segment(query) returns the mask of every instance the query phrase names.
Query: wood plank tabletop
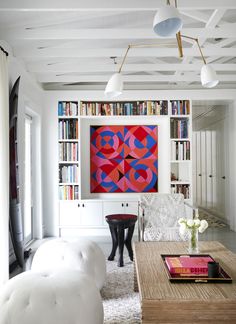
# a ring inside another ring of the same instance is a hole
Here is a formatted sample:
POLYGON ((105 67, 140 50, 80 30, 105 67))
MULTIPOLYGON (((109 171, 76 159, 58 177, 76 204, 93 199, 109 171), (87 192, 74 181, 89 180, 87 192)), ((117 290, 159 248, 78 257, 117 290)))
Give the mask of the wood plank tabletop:
POLYGON ((171 283, 168 279, 164 264, 160 254, 188 254, 187 250, 188 246, 187 242, 134 242, 134 249, 135 267, 141 303, 143 323, 209 323, 215 323, 236 323, 236 254, 226 249, 221 243, 214 241, 209 242, 199 242, 200 254, 210 254, 215 260, 220 262, 220 264, 233 279, 233 283, 171 283))

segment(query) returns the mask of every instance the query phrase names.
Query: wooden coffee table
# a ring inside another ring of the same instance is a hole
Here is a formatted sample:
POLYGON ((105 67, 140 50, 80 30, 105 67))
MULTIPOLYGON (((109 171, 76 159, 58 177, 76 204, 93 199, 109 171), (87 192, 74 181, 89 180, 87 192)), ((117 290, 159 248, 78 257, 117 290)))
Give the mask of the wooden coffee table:
POLYGON ((152 323, 159 324, 157 323, 169 324, 173 323, 184 324, 198 324, 202 323, 209 324, 236 324, 236 255, 227 249, 218 242, 199 242, 200 250, 202 254, 209 254, 220 263, 226 271, 233 279, 233 283, 170 283, 167 277, 163 262, 161 258, 161 254, 186 254, 187 248, 187 243, 183 242, 134 242, 135 273, 134 282, 135 290, 139 290, 142 314, 142 324, 152 323))

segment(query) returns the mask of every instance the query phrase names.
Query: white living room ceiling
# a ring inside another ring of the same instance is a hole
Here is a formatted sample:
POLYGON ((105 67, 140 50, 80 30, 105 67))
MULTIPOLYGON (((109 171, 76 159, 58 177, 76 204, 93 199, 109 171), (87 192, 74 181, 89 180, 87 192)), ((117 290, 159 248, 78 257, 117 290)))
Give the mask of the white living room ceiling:
MULTIPOLYGON (((183 88, 190 89, 201 88, 200 79, 200 71, 202 63, 195 43, 183 41, 184 53, 184 59, 179 59, 176 39, 159 39, 152 29, 153 18, 158 7, 165 4, 165 0, 121 0, 117 2, 105 0, 97 1, 93 0, 81 1, 83 0, 51 1, 42 0, 38 2, 26 0, 0 0, 0 39, 8 42, 12 49, 14 55, 22 61, 26 68, 45 89, 104 89, 109 78, 118 68, 129 44, 157 42, 161 46, 157 48, 146 48, 132 49, 124 66, 123 72, 126 89, 158 89, 183 88), (111 57, 115 57, 116 65, 111 57), (165 45, 170 43, 174 45, 165 45)), ((236 0, 200 0, 196 1, 178 0, 178 6, 184 22, 182 33, 194 37, 198 37, 207 61, 213 66, 219 76, 220 83, 217 88, 236 88, 236 0)))

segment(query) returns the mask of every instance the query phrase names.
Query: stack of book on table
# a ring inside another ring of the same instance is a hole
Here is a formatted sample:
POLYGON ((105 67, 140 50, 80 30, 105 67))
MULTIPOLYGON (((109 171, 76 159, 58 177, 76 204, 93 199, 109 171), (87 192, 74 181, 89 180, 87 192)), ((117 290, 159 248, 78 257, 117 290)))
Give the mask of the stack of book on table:
POLYGON ((208 262, 210 262, 215 261, 209 256, 197 256, 193 257, 186 255, 182 256, 174 257, 166 257, 165 260, 167 266, 170 273, 171 274, 177 274, 183 276, 204 276, 204 277, 208 275, 208 262))

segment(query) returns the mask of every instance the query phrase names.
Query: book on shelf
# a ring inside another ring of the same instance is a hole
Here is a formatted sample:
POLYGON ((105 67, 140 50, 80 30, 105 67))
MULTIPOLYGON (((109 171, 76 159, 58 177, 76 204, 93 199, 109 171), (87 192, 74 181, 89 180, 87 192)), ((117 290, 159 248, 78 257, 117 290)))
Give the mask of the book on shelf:
POLYGON ((108 116, 113 116, 146 115, 168 115, 168 101, 164 100, 158 101, 147 101, 125 102, 81 102, 80 110, 80 114, 85 116, 88 115, 92 115, 99 116, 103 115, 108 116))
POLYGON ((60 120, 58 124, 58 138, 61 139, 78 139, 78 120, 77 120, 71 119, 73 120, 60 120))
POLYGON ((64 143, 59 143, 59 161, 78 161, 78 143, 74 143, 62 142, 64 143))
POLYGON ((178 193, 182 193, 184 195, 184 199, 189 199, 190 197, 190 185, 188 184, 171 184, 171 193, 173 194, 178 193))
POLYGON ((78 103, 76 102, 67 102, 62 101, 58 102, 58 116, 63 116, 67 117, 72 116, 78 116, 78 103))
POLYGON ((170 126, 171 138, 179 138, 181 139, 188 138, 188 127, 189 123, 188 119, 184 118, 184 119, 171 118, 170 121, 170 126))
POLYGON ((171 274, 180 274, 188 276, 189 275, 205 275, 205 277, 208 273, 208 262, 210 262, 215 261, 209 256, 197 256, 191 257, 193 256, 183 255, 185 256, 171 257, 172 256, 168 257, 165 258, 165 262, 171 274))
POLYGON ((188 141, 172 141, 171 144, 171 159, 174 160, 190 160, 190 142, 188 141))
POLYGON ((172 100, 171 103, 171 111, 172 115, 189 115, 190 113, 190 101, 188 100, 172 100))
POLYGON ((63 165, 59 166, 59 182, 62 183, 77 183, 79 178, 78 176, 79 174, 79 169, 77 165, 63 165))
POLYGON ((59 188, 59 199, 62 200, 72 200, 79 199, 79 188, 76 184, 76 186, 68 185, 60 185, 59 188))

